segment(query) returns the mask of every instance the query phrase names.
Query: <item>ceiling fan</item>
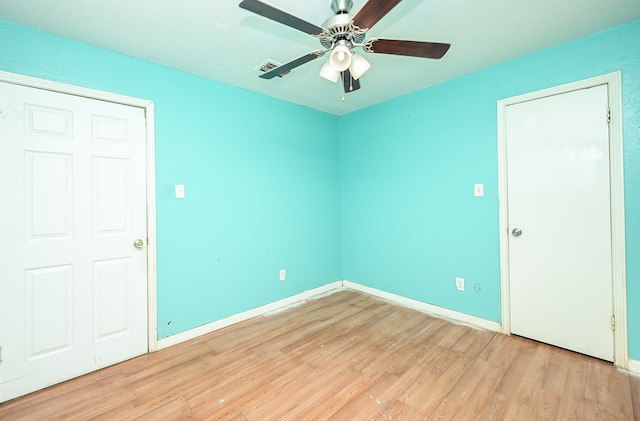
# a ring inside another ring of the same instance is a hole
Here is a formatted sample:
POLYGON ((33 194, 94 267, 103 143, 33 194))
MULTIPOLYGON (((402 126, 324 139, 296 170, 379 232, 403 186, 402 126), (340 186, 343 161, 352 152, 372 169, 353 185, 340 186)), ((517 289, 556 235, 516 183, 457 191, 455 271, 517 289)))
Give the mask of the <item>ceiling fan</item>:
POLYGON ((331 7, 335 14, 320 26, 315 25, 258 0, 242 0, 239 7, 311 35, 318 38, 324 49, 316 50, 261 74, 260 78, 269 79, 283 75, 295 68, 318 58, 330 51, 329 60, 321 67, 320 76, 335 83, 342 76, 345 94, 360 89, 359 79, 371 66, 365 58, 353 52, 353 48, 361 48, 366 52, 436 59, 442 58, 451 45, 444 43, 374 38, 365 41, 366 32, 402 0, 369 0, 354 17, 349 13, 353 5, 352 0, 332 0, 331 7))

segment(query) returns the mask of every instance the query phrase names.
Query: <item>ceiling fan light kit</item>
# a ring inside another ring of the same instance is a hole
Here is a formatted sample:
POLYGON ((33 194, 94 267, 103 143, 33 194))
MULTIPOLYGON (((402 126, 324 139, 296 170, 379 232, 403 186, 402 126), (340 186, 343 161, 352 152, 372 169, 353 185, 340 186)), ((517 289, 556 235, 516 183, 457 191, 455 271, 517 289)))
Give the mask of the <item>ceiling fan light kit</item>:
POLYGON ((359 78, 371 68, 371 64, 363 57, 353 52, 353 48, 362 48, 365 52, 438 59, 442 58, 451 45, 444 43, 373 38, 365 41, 366 33, 402 0, 369 0, 354 17, 349 13, 353 5, 352 0, 332 0, 331 7, 335 15, 326 20, 320 27, 306 21, 258 0, 242 0, 239 6, 244 9, 298 30, 318 38, 324 50, 316 50, 264 73, 260 77, 268 80, 284 74, 299 66, 330 52, 329 59, 320 70, 320 76, 335 83, 341 75, 346 93, 352 92, 360 88, 359 78), (350 81, 347 87, 346 80, 350 81))
POLYGON ((354 53, 351 57, 351 63, 349 67, 350 72, 354 79, 358 79, 371 68, 371 64, 363 57, 359 55, 354 53))
POLYGON ((335 70, 330 64, 327 60, 322 67, 319 74, 322 77, 332 82, 336 83, 340 76, 340 72, 335 70))
POLYGON ((350 67, 351 61, 351 55, 353 54, 346 41, 341 39, 336 46, 332 50, 329 59, 329 63, 331 67, 335 70, 340 72, 345 70, 350 67))

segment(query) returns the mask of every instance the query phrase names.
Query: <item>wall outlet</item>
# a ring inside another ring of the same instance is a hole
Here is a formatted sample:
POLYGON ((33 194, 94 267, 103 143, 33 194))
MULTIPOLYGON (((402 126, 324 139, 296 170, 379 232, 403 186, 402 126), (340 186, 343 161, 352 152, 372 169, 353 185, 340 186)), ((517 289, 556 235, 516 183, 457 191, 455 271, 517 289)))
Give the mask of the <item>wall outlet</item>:
POLYGON ((280 281, 284 281, 286 278, 286 269, 281 269, 279 273, 279 277, 280 281))
POLYGON ((456 278, 456 286, 457 290, 464 291, 464 279, 462 278, 456 278))

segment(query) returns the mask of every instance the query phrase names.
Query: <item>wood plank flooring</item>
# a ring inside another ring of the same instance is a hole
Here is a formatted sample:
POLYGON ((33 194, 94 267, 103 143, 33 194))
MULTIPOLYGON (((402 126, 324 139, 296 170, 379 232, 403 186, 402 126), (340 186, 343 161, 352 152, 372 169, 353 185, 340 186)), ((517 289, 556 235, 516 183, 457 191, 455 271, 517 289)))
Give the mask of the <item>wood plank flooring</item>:
POLYGON ((223 420, 244 421, 259 420, 531 420, 631 420, 640 418, 640 381, 609 363, 518 337, 510 337, 455 324, 354 291, 346 290, 305 302, 297 307, 254 318, 164 350, 127 361, 0 405, 0 420, 223 420))

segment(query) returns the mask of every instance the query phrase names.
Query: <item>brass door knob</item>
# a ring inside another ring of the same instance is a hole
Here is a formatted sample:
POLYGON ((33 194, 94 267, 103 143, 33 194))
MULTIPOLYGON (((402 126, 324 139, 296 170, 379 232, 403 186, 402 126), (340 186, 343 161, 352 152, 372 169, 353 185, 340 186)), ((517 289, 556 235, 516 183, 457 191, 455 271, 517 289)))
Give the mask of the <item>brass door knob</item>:
POLYGON ((133 243, 133 245, 134 247, 139 249, 143 247, 144 243, 145 242, 141 239, 136 239, 133 243))

